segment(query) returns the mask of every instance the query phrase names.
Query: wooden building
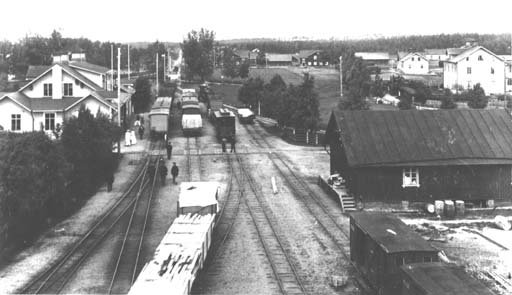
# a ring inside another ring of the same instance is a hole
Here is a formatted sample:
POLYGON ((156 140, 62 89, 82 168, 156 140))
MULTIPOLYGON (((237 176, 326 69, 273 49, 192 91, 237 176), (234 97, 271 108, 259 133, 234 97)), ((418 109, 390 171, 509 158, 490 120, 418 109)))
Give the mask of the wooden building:
POLYGON ((331 174, 340 173, 346 180, 350 192, 366 201, 398 202, 404 200, 419 202, 432 202, 437 199, 459 199, 479 204, 491 199, 499 201, 509 201, 512 195, 511 183, 512 153, 512 117, 506 110, 491 110, 457 109, 453 110, 362 111, 333 111, 327 127, 325 144, 329 146, 331 174))
POLYGON ((409 295, 450 295, 454 294, 475 295, 493 295, 494 293, 488 288, 465 272, 462 268, 452 264, 447 264, 439 263, 421 263, 405 265, 401 267, 402 275, 402 292, 396 294, 409 295))
POLYGON ((350 214, 350 256, 360 271, 368 280, 378 294, 384 294, 395 295, 400 293, 401 287, 400 267, 405 264, 425 262, 434 262, 438 261, 438 251, 400 220, 396 217, 392 215, 379 212, 358 212, 350 214))

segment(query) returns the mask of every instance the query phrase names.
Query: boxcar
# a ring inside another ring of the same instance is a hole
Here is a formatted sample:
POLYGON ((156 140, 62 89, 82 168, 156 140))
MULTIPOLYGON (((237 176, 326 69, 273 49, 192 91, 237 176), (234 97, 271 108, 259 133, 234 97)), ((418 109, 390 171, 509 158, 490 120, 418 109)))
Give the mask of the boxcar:
POLYGON ((438 255, 438 251, 399 219, 392 215, 379 212, 358 212, 350 214, 350 254, 351 260, 355 262, 356 266, 367 279, 374 289, 380 294, 386 294, 393 295, 400 294, 401 288, 400 267, 405 264, 425 262, 435 262, 439 260, 438 255))
POLYGON ((205 215, 203 214, 215 214, 219 211, 218 202, 221 184, 217 182, 182 182, 180 185, 180 191, 177 206, 177 215, 182 215, 190 213, 205 215))
POLYGON ((255 115, 250 109, 246 108, 241 108, 237 110, 238 114, 239 122, 243 124, 248 123, 248 124, 252 124, 254 122, 255 116, 255 115))
POLYGON ((450 295, 454 294, 475 295, 490 295, 494 294, 491 290, 465 272, 462 268, 452 264, 437 263, 418 263, 401 266, 402 284, 402 292, 396 294, 409 295, 450 295))
POLYGON ((213 123, 216 129, 216 134, 218 139, 224 138, 229 139, 235 136, 236 130, 235 124, 236 124, 235 120, 235 116, 232 112, 225 108, 222 108, 213 112, 212 117, 213 123))
POLYGON ((170 125, 170 113, 172 105, 172 97, 158 97, 155 101, 149 113, 150 135, 153 139, 156 136, 162 135, 168 132, 170 125))
POLYGON ((202 119, 199 104, 186 104, 182 106, 182 129, 185 135, 196 135, 200 133, 202 129, 202 119))

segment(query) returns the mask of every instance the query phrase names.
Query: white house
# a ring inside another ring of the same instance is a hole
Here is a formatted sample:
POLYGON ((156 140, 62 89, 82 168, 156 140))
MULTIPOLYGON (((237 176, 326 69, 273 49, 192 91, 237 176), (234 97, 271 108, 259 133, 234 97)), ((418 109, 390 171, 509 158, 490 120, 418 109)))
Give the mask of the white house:
MULTIPOLYGON (((5 130, 20 132, 43 130, 49 133, 55 129, 57 124, 61 124, 68 118, 77 114, 81 105, 85 105, 93 114, 102 113, 110 117, 117 113, 117 92, 107 91, 106 78, 107 69, 81 61, 75 62, 71 61, 56 63, 50 66, 38 66, 30 68, 27 74, 32 80, 16 92, 0 94, 0 125, 5 130)), ((125 111, 124 116, 131 112, 130 101, 132 92, 122 88, 120 102, 125 111)))
POLYGON ((509 94, 511 94, 512 90, 512 55, 500 55, 500 57, 504 60, 506 64, 505 69, 505 76, 506 92, 509 94))
POLYGON ((411 52, 403 57, 399 60, 397 66, 398 70, 399 70, 405 74, 412 74, 423 75, 429 73, 429 63, 426 57, 419 53, 415 52, 411 52))
POLYGON ((471 89, 475 85, 479 83, 484 90, 486 94, 503 94, 505 89, 505 63, 503 59, 484 47, 480 46, 473 46, 465 50, 461 53, 444 62, 444 87, 456 91, 463 89, 471 89))

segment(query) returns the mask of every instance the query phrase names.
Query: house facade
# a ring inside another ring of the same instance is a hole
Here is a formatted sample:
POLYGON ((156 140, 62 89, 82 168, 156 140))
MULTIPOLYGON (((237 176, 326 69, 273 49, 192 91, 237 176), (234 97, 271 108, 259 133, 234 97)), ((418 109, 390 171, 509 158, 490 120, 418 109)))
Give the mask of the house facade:
POLYGON ((427 58, 421 54, 416 52, 408 54, 399 60, 397 66, 398 70, 399 70, 405 74, 409 74, 422 75, 429 73, 429 62, 427 58))
MULTIPOLYGON (((67 119, 77 114, 79 109, 83 105, 90 110, 93 115, 100 113, 112 118, 117 112, 118 101, 117 92, 106 90, 107 84, 106 68, 90 64, 84 61, 64 61, 48 66, 38 66, 29 68, 27 76, 33 78, 31 81, 14 93, 6 93, 0 96, 0 125, 5 130, 13 132, 22 132, 42 130, 50 134, 67 119)), ((124 118, 131 112, 131 91, 122 88, 120 103, 125 110, 124 118)))
POLYGON ((321 51, 317 50, 301 50, 297 55, 297 61, 298 59, 300 65, 305 67, 306 66, 328 66, 329 62, 323 59, 322 59, 320 55, 321 51))
POLYGON ((490 199, 495 200, 510 201, 512 194, 511 172, 512 166, 512 116, 504 110, 489 110, 458 109, 454 110, 363 111, 333 111, 327 127, 325 144, 329 146, 331 173, 339 173, 347 180, 347 186, 351 193, 367 201, 398 202, 402 200, 433 203, 436 199, 456 199, 481 204, 490 199))
POLYGON ((444 87, 454 91, 458 91, 464 89, 472 89, 476 84, 480 84, 487 95, 492 94, 503 94, 505 90, 505 63, 503 59, 482 46, 475 46, 465 50, 461 53, 449 59, 444 62, 444 87))

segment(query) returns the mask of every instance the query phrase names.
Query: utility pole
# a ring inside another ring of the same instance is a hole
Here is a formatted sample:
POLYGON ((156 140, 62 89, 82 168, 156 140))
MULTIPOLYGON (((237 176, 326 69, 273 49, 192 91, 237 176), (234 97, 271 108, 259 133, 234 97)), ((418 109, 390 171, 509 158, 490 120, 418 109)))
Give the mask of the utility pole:
MULTIPOLYGON (((117 109, 118 117, 118 123, 120 128, 121 126, 121 115, 120 88, 120 59, 121 55, 120 48, 118 48, 118 54, 117 59, 118 63, 117 82, 118 80, 117 91, 117 103, 118 111, 117 109)), ((120 154, 121 148, 121 142, 119 138, 117 145, 118 143, 118 155, 120 154)), ((112 63, 112 69, 113 67, 113 61, 112 63)), ((113 52, 113 47, 112 50, 113 52)), ((113 69, 112 72, 113 74, 113 69)))
POLYGON ((165 83, 166 79, 166 55, 164 54, 162 54, 163 60, 163 80, 165 83))
POLYGON ((156 95, 158 98, 159 91, 159 87, 158 70, 158 53, 156 53, 156 95))
POLYGON ((113 50, 113 44, 111 44, 111 75, 110 79, 111 81, 110 90, 113 91, 114 77, 113 79, 114 71, 113 50))
POLYGON ((340 79, 340 97, 343 97, 343 82, 342 77, 343 79, 342 68, 342 56, 340 56, 339 59, 339 63, 340 79))
POLYGON ((128 43, 128 51, 127 49, 128 53, 127 57, 128 63, 127 61, 128 65, 128 81, 130 81, 130 46, 128 43))

